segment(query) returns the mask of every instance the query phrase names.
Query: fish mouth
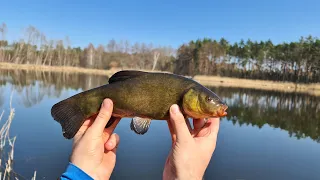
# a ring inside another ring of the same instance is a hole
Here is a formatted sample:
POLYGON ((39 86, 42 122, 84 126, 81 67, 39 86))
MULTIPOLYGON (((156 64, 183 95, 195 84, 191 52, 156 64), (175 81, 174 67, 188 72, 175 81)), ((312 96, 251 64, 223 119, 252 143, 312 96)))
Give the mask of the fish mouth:
POLYGON ((217 114, 218 114, 219 117, 223 117, 227 115, 226 109, 227 111, 228 107, 226 104, 222 104, 220 107, 220 109, 217 114))

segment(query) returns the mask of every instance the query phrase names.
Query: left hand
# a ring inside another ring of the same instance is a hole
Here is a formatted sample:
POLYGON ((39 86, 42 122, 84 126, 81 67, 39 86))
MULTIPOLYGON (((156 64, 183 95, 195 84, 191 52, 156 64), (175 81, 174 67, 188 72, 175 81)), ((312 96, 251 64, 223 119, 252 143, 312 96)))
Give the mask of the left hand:
POLYGON ((113 132, 116 126, 119 122, 120 118, 115 121, 109 128, 105 129, 105 127, 109 120, 112 114, 113 108, 113 102, 109 99, 105 99, 102 104, 100 111, 97 116, 95 120, 91 119, 87 119, 78 132, 75 136, 74 139, 73 149, 71 157, 71 162, 90 176, 94 179, 109 179, 115 166, 116 160, 116 153, 117 147, 119 143, 119 136, 113 132))

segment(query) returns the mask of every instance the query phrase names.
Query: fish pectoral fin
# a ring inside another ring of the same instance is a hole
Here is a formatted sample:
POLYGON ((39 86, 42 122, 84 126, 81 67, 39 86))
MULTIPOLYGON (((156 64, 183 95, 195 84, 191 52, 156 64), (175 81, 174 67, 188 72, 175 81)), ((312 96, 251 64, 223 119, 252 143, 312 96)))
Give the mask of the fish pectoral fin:
POLYGON ((130 125, 131 131, 132 129, 135 133, 143 135, 144 134, 147 132, 149 128, 151 123, 151 119, 147 118, 133 117, 130 125))

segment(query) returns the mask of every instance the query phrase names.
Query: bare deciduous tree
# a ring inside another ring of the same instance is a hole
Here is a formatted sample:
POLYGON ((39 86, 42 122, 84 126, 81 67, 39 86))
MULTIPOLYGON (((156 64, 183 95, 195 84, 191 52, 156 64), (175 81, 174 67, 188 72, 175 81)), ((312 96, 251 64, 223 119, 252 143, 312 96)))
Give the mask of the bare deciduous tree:
POLYGON ((158 51, 154 51, 154 59, 153 57, 154 60, 152 70, 155 70, 156 65, 159 58, 160 54, 158 51))
POLYGON ((5 60, 6 56, 5 58, 6 55, 5 48, 7 46, 6 35, 7 31, 7 27, 5 23, 1 23, 3 24, 0 27, 1 38, 0 39, 0 62, 5 60))

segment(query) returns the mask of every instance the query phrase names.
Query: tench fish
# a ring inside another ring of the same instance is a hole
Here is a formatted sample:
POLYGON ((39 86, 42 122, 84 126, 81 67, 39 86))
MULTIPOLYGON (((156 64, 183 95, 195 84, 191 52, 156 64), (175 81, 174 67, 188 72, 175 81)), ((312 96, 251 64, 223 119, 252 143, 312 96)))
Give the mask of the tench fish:
POLYGON ((130 70, 126 71, 120 71, 111 76, 108 84, 82 92, 59 102, 52 107, 51 112, 52 117, 61 125, 64 137, 68 139, 72 139, 80 128, 86 119, 97 114, 104 99, 109 97, 113 102, 114 106, 112 116, 106 127, 109 127, 114 121, 115 117, 125 118, 124 117, 132 118, 130 125, 131 129, 138 134, 143 134, 147 132, 150 126, 151 120, 168 120, 170 116, 169 111, 171 105, 178 104, 182 112, 186 118, 193 118, 197 119, 215 117, 222 117, 227 115, 226 110, 228 107, 216 94, 199 83, 189 78, 179 75, 169 73, 155 72, 148 72, 130 70))

